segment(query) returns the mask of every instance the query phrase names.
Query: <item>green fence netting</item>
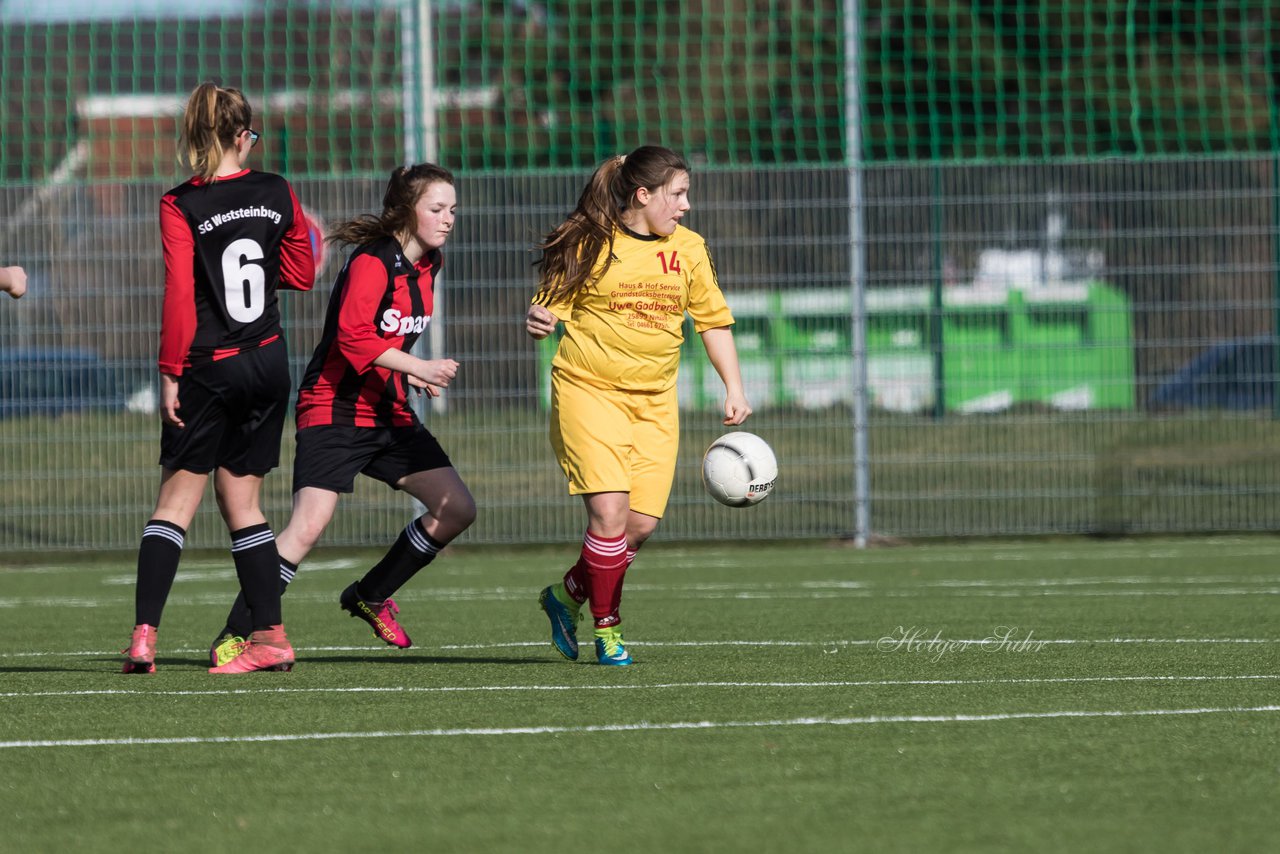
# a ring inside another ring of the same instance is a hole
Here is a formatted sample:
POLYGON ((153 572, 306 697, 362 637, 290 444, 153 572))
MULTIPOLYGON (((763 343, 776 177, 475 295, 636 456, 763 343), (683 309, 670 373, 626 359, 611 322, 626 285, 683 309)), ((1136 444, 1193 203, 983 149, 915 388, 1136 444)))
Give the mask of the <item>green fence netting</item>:
MULTIPOLYGON (((253 165, 287 175, 319 223, 374 209, 393 166, 431 156, 457 172, 460 208, 443 287, 438 346, 465 366, 445 405, 426 414, 475 490, 482 512, 468 542, 566 541, 581 535, 580 507, 567 497, 547 447, 542 378, 546 358, 520 330, 532 283, 530 247, 569 209, 594 163, 646 141, 679 148, 695 166, 690 225, 708 237, 734 312, 755 429, 775 444, 782 466, 777 492, 747 515, 712 506, 697 484, 697 454, 719 431, 716 379, 694 345, 681 380, 684 442, 666 537, 848 536, 854 524, 853 406, 860 358, 868 369, 871 528, 888 537, 1274 529, 1280 522, 1275 329, 1280 290, 1280 5, 1271 0, 1020 0, 693 0, 675 5, 576 0, 58 0, 0 0, 0 262, 28 267, 32 289, 21 302, 0 301, 0 548, 132 548, 155 495, 155 356, 162 277, 155 209, 159 193, 185 176, 176 154, 183 98, 205 78, 245 89, 265 131, 253 165), (865 262, 866 353, 854 354, 854 258, 865 262)), ((361 485, 336 517, 327 543, 380 543, 404 525, 406 502, 380 486, 361 485)), ((296 370, 313 348, 341 252, 330 252, 316 294, 286 299, 286 329, 296 370)), ((268 480, 266 507, 277 526, 287 517, 290 444, 282 471, 268 480)), ((211 500, 192 526, 191 544, 226 544, 211 500)))
POLYGON ((83 156, 117 161, 97 168, 109 176, 171 174, 176 167, 156 136, 170 136, 181 96, 204 78, 240 85, 256 99, 272 137, 267 166, 298 174, 341 174, 381 169, 421 141, 424 109, 434 114, 431 149, 458 169, 583 167, 643 140, 665 143, 709 164, 832 163, 847 158, 846 103, 861 103, 861 158, 873 162, 1234 154, 1275 150, 1280 139, 1280 9, 1267 0, 1220 3, 1209 0, 1077 0, 1049 2, 702 0, 673 5, 571 0, 424 3, 386 2, 273 2, 209 6, 175 1, 148 15, 95 13, 88 4, 4 4, 0 25, 0 179, 37 181, 64 166, 83 140, 93 145, 83 156))

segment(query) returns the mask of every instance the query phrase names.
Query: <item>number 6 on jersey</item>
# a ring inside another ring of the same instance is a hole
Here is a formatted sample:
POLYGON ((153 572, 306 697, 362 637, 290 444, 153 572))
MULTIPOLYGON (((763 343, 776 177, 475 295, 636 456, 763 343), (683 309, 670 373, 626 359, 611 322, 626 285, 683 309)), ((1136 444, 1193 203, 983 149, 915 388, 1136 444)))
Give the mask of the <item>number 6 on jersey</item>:
POLYGON ((252 262, 264 259, 263 250, 257 241, 249 238, 242 238, 234 241, 227 246, 222 255, 222 266, 227 308, 231 318, 242 323, 252 322, 261 316, 265 307, 265 272, 262 266, 252 262))

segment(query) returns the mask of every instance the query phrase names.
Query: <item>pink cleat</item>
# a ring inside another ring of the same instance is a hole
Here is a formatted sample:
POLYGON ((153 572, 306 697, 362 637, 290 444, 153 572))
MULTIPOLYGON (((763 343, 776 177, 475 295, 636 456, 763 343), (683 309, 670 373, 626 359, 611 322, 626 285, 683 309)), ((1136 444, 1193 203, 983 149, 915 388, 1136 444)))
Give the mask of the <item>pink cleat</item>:
POLYGON ((238 674, 264 670, 286 672, 291 670, 295 662, 294 651, 285 634, 283 625, 276 625, 267 630, 253 632, 243 652, 225 664, 208 669, 210 674, 238 674))
POLYGON ((147 624, 141 624, 134 627, 130 644, 128 648, 122 651, 127 657, 123 663, 122 674, 154 674, 156 670, 154 662, 157 633, 157 628, 147 624))
POLYGON ((388 599, 383 602, 368 601, 361 598, 356 591, 356 585, 354 582, 342 592, 339 605, 353 617, 357 617, 369 624, 378 638, 388 644, 400 648, 409 648, 413 643, 405 631, 398 623, 395 618, 399 611, 393 600, 388 599))

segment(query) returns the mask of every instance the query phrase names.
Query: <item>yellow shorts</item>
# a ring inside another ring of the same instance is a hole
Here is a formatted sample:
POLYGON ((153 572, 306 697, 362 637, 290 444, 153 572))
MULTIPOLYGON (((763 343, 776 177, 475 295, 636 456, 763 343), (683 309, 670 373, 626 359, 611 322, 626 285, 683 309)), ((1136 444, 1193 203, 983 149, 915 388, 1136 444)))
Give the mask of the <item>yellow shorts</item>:
POLYGON ((629 492, 631 510, 659 518, 664 514, 673 481, 679 445, 679 413, 676 387, 662 392, 628 392, 591 386, 559 370, 553 370, 550 439, 558 461, 568 480, 570 495, 606 492, 629 492))

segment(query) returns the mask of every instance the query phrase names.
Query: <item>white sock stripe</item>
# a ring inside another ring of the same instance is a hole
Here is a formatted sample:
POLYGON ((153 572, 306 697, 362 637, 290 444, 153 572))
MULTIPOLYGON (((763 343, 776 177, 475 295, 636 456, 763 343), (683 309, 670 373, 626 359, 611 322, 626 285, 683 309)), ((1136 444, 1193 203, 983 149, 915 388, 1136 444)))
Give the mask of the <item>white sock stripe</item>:
POLYGON ((626 553, 626 560, 629 565, 632 561, 633 562, 638 552, 638 549, 628 549, 626 553))
POLYGON ((440 548, 434 545, 427 538, 415 520, 406 527, 405 532, 412 546, 418 551, 426 555, 433 556, 439 552, 440 548))
POLYGON ((291 569, 281 564, 280 570, 280 577, 287 583, 291 583, 296 575, 296 569, 291 569))
POLYGON ((587 533, 584 537, 584 544, 592 551, 608 556, 624 555, 627 551, 626 536, 621 534, 617 540, 604 540, 587 533))
POLYGON ((150 536, 160 537, 169 540, 175 544, 181 549, 184 545, 184 535, 170 527, 155 525, 149 525, 144 527, 143 534, 143 538, 150 536))
POLYGON ((233 540, 231 550, 233 553, 245 550, 262 545, 266 543, 274 541, 274 536, 271 530, 268 530, 243 537, 237 540, 233 540))

